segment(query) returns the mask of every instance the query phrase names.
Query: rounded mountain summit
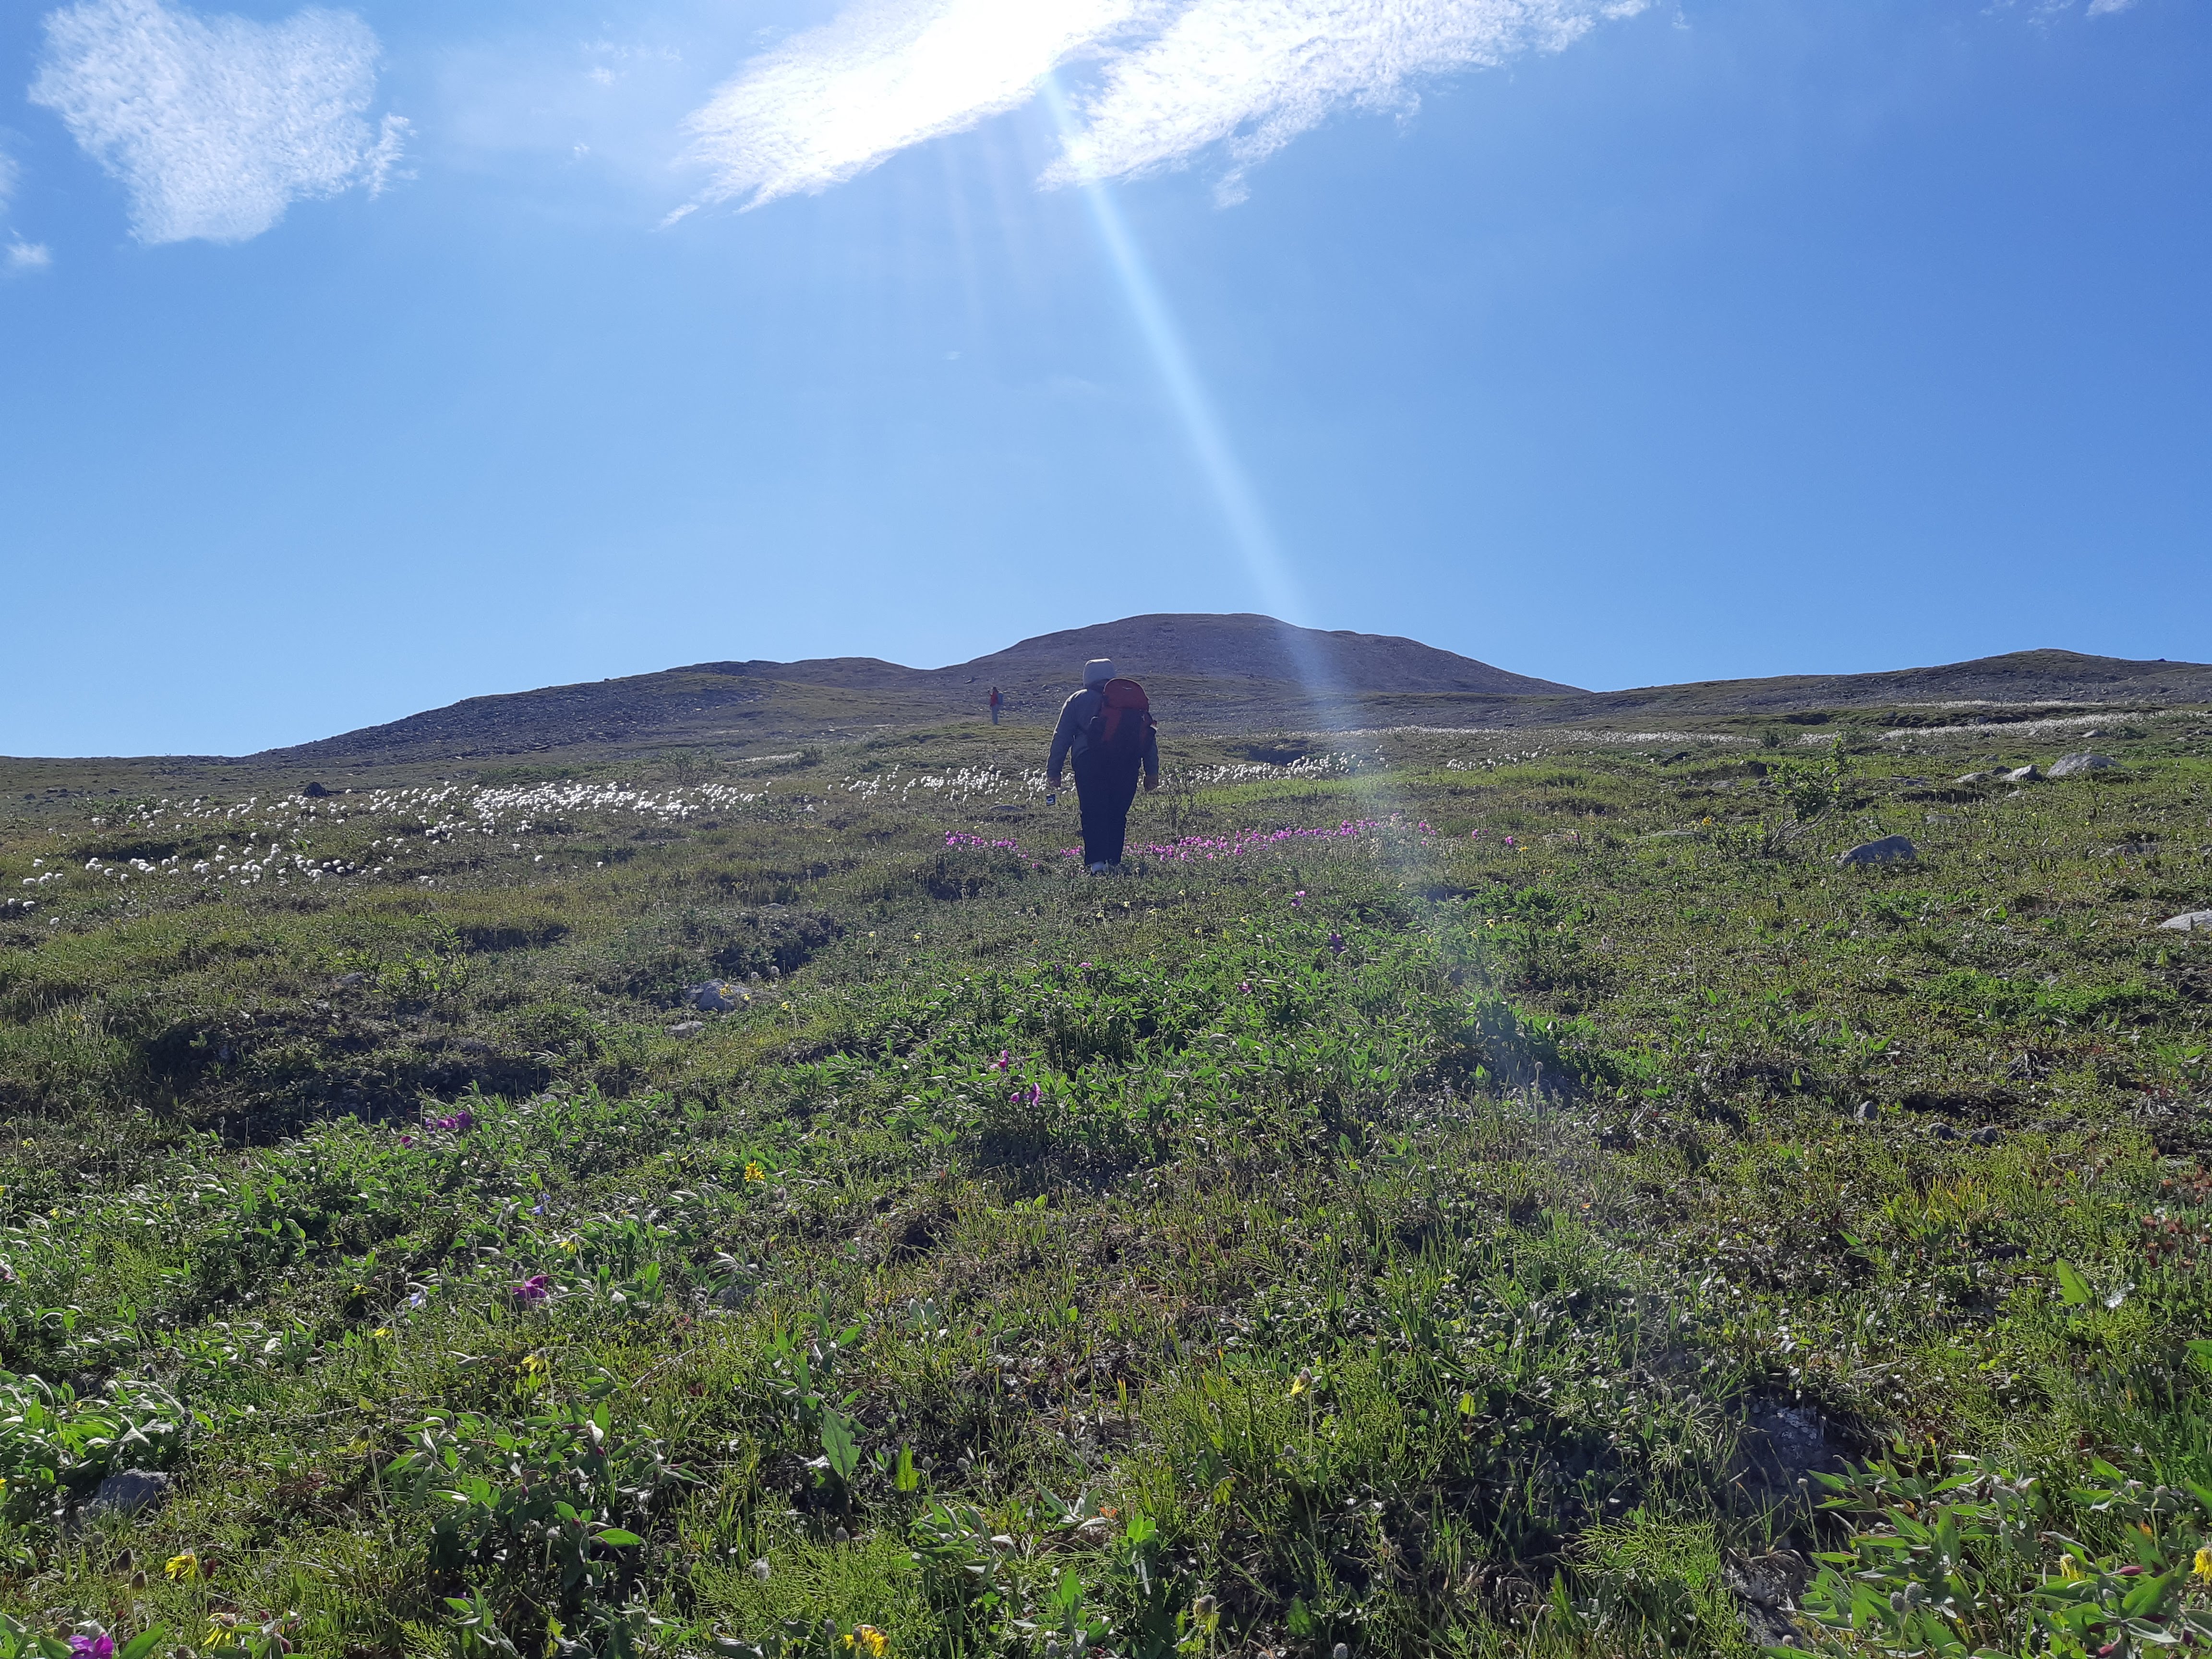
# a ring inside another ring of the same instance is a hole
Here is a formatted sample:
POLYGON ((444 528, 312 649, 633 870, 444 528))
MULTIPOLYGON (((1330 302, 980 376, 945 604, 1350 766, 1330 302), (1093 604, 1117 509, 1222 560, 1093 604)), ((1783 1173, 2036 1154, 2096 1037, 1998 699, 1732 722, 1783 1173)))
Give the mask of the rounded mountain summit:
POLYGON ((2212 700, 2212 665, 2112 659, 2044 648, 1948 665, 1854 674, 1809 674, 1594 692, 1516 673, 1403 637, 1296 627, 1262 615, 1152 614, 1048 634, 960 665, 920 670, 868 657, 705 663, 647 674, 481 697, 254 758, 350 768, 392 763, 433 765, 560 753, 565 761, 609 757, 672 744, 733 748, 840 738, 986 718, 989 689, 1002 691, 1013 726, 1049 725, 1088 659, 1105 656, 1144 685, 1169 732, 1304 732, 1412 726, 1500 726, 1887 707, 1913 709, 1912 724, 1960 719, 1963 704, 2071 704, 2102 708, 2212 700))

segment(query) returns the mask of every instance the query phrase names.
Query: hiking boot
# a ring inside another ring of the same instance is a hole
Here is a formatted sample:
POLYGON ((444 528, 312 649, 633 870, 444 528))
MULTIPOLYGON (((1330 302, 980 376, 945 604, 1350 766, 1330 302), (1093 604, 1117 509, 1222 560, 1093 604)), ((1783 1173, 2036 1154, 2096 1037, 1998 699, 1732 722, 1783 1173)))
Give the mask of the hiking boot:
POLYGON ((1097 875, 1107 873, 1110 866, 1103 861, 1097 861, 1090 864, 1088 867, 1090 875, 1097 875))

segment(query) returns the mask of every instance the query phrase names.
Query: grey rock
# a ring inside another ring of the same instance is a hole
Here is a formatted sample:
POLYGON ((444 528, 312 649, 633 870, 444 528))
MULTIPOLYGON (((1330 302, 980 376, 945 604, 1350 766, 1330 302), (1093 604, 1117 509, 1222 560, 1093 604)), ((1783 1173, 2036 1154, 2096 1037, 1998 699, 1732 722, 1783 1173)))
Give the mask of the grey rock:
POLYGON ((750 994, 741 985, 714 979, 687 988, 685 997, 688 1006, 702 1012, 724 1012, 732 1011, 750 1000, 750 994))
POLYGON ((1796 1599, 1808 1577, 1807 1564, 1792 1551, 1773 1550, 1756 1558, 1731 1553, 1724 1565, 1723 1582, 1735 1600, 1747 1632, 1755 1644, 1762 1648, 1803 1646, 1791 1614, 1796 1610, 1796 1599))
POLYGON ((172 1476, 157 1471, 134 1470, 118 1473, 103 1480, 84 1510, 87 1520, 111 1514, 126 1516, 161 1506, 169 1498, 173 1483, 172 1476))
POLYGON ((1901 835, 1894 835, 1855 847, 1838 855, 1836 861, 1838 866, 1867 865, 1917 859, 1917 849, 1910 839, 1901 835))
POLYGON ((2003 781, 2016 784, 2041 781, 2044 775, 2038 767, 2032 763, 2026 766, 2005 772, 2002 775, 2003 781))
POLYGON ((343 989, 354 988, 366 982, 367 974, 356 970, 339 976, 332 981, 334 988, 343 989))
POLYGON ((2116 767, 2118 763, 2112 757, 2091 750, 2063 755, 2052 766, 2049 775, 2055 779, 2116 767))
POLYGON ((2212 931, 2212 909, 2203 909, 2178 915, 2159 924, 2162 929, 2186 932, 2197 930, 2212 931))
POLYGON ((1973 1145, 1986 1146, 2000 1144, 2002 1139, 2002 1131, 1996 1127, 1988 1126, 1974 1131, 1968 1138, 1973 1145))
POLYGON ((668 1036, 688 1036, 696 1035, 705 1029, 703 1022, 694 1020, 676 1024, 666 1028, 668 1036))
POLYGON ((1954 781, 1960 786, 1975 786, 1991 781, 1996 775, 1988 771, 1973 771, 1959 777, 1954 781))
POLYGON ((1784 1406, 1776 1403, 1753 1408, 1745 1434, 1737 1451, 1743 1490, 1766 1506, 1802 1498, 1802 1487, 1814 1471, 1832 1471, 1839 1466, 1838 1449, 1829 1437, 1827 1425, 1818 1409, 1810 1406, 1784 1406))
POLYGON ((1939 1122, 1933 1126, 1930 1133, 1933 1138, 1940 1141, 1949 1141, 1958 1139, 1958 1132, 1947 1123, 1939 1122))

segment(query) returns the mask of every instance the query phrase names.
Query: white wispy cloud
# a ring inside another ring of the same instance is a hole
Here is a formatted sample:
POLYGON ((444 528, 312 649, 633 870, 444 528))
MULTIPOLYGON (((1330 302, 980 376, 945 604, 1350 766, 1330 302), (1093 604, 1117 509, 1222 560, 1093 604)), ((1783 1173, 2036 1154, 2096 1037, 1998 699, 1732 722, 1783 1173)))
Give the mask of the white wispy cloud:
POLYGON ((708 200, 746 197, 749 205, 842 182, 906 147, 967 128, 1030 100, 1041 77, 1070 57, 1163 9, 1158 0, 864 0, 829 23, 798 34, 751 61, 690 118, 694 158, 712 170, 708 200))
MULTIPOLYGON (((11 232, 5 250, 0 250, 0 270, 11 277, 47 269, 52 261, 50 249, 43 243, 30 243, 11 232)), ((6 149, 0 149, 0 224, 3 224, 22 178, 21 166, 6 149)))
POLYGON ((1214 145, 1224 146, 1232 163, 1221 192, 1229 200, 1241 193, 1242 173, 1346 106, 1376 108, 1402 104, 1421 79, 1465 69, 1497 66, 1525 52, 1562 50, 1603 20, 1634 15, 1646 0, 1194 0, 1155 37, 1112 59, 1096 92, 1078 103, 1082 123, 1045 179, 1048 184, 1125 176, 1182 164, 1214 145))
POLYGON ((1237 196, 1243 170, 1342 107, 1402 105, 1424 77, 1502 63, 1522 52, 1561 50, 1605 19, 1636 14, 1649 0, 862 0, 828 24, 795 36, 750 63, 692 117, 694 157, 713 171, 707 200, 747 197, 749 205, 842 182, 908 146, 963 129, 1027 102, 1052 70, 1080 58, 1099 64, 1094 89, 1077 100, 1062 155, 1045 173, 1046 185, 1128 175, 1184 164, 1217 147, 1227 155, 1224 198, 1237 196))
POLYGON ((231 15, 201 16, 161 0, 83 0, 47 16, 46 49, 31 99, 58 113, 79 144, 130 191, 133 233, 148 244, 200 238, 223 242, 247 240, 271 228, 295 199, 330 196, 359 184, 378 191, 394 175, 407 125, 391 115, 376 129, 364 118, 374 95, 380 46, 374 32, 355 14, 312 7, 270 24, 231 15))

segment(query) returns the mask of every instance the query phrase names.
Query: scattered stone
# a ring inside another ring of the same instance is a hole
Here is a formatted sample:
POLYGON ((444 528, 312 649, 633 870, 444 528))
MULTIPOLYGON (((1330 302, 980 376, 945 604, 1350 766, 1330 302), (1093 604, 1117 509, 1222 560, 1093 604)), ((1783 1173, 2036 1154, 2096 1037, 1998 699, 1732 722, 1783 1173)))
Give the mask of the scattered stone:
POLYGON ((462 1037, 455 1046, 463 1053, 472 1054, 487 1054, 494 1052, 493 1045, 480 1039, 471 1037, 462 1037))
POLYGON ((1724 1565, 1723 1582, 1736 1601, 1747 1631, 1756 1646, 1765 1648, 1802 1646, 1802 1638, 1790 1615, 1796 1610, 1796 1598, 1809 1575, 1808 1564, 1794 1552, 1777 1548, 1753 1558, 1731 1552, 1724 1565))
POLYGON ((2198 930, 2212 931, 2212 909, 2201 909, 2176 915, 2158 925, 2163 929, 2186 932, 2198 930))
POLYGON ((2055 779, 2117 767, 2118 763, 2112 757, 2092 751, 2082 751, 2063 756, 2053 764, 2049 775, 2055 779))
POLYGON ((1908 838, 1901 835, 1893 835, 1853 848, 1838 856, 1836 861, 1838 866, 1866 865, 1917 860, 1917 849, 1908 838))
POLYGON ((1866 1100, 1858 1103, 1854 1111, 1854 1120, 1863 1122, 1873 1122, 1878 1118, 1878 1108, 1873 1100, 1866 1100))
POLYGON ((85 1519, 93 1520, 109 1514, 128 1516, 162 1505, 168 1498, 173 1484, 172 1476, 157 1471, 135 1470, 114 1474, 103 1480, 84 1510, 85 1519))
POLYGON ((750 1000, 750 994, 743 986, 716 979, 688 988, 684 995, 688 1006, 702 1012, 727 1012, 750 1000))
POLYGON ((333 982, 334 988, 342 989, 352 988, 365 982, 368 976, 364 972, 356 971, 339 975, 333 982))
POLYGON ((1932 1127, 1931 1133, 1932 1138, 1940 1141, 1950 1141, 1959 1138, 1957 1132, 1948 1123, 1938 1122, 1932 1127))
POLYGON ((1954 781, 1960 786, 1976 786, 1991 781, 1996 775, 1988 771, 1973 771, 1959 777, 1954 781))
POLYGON ((703 1022, 695 1020, 678 1023, 666 1028, 668 1036, 688 1036, 696 1035, 706 1029, 703 1022))
POLYGON ((1994 1126, 1988 1126, 1976 1131, 1968 1138, 1972 1144, 1983 1146, 1996 1146, 2002 1140, 2002 1130, 1994 1126))
POLYGON ((2005 772, 2002 775, 2003 781, 2015 784, 2022 784, 2041 781, 2045 775, 2033 763, 2026 766, 2005 772))
POLYGON ((1832 1472, 1841 1466, 1838 1448, 1831 1441, 1825 1420, 1818 1409, 1809 1405, 1784 1406, 1776 1403, 1754 1407, 1737 1452, 1740 1488, 1764 1507, 1803 1501, 1812 1472, 1832 1472))

